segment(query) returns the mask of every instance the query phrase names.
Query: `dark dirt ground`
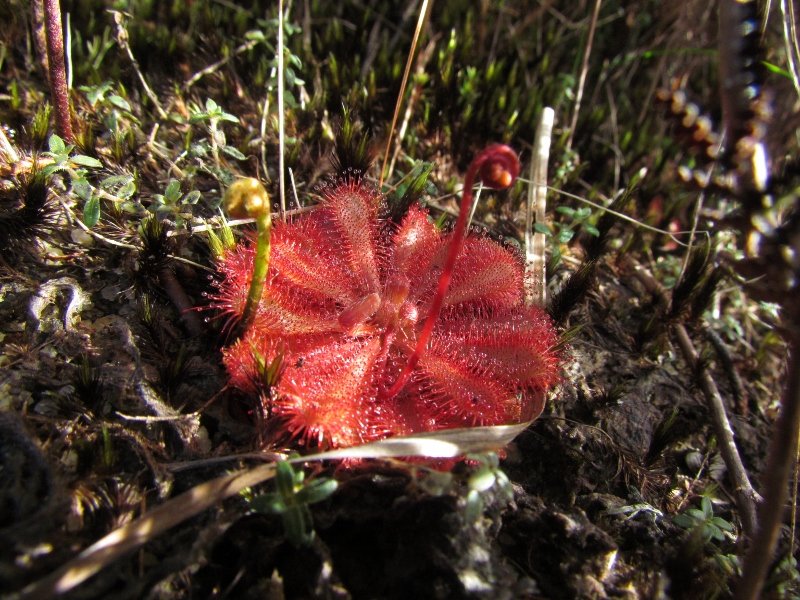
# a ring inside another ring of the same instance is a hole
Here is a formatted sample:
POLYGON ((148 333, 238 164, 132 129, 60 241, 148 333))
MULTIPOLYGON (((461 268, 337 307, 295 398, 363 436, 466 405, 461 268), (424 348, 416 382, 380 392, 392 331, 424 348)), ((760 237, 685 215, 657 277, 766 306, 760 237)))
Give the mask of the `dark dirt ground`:
MULTIPOLYGON (((251 400, 225 388, 220 323, 212 320, 193 336, 165 291, 174 276, 197 307, 210 289, 208 271, 168 258, 178 256, 207 267, 213 265, 205 235, 187 235, 177 220, 213 224, 226 174, 258 174, 260 110, 266 88, 272 100, 266 143, 271 170, 278 161, 268 49, 242 53, 188 90, 180 85, 241 43, 272 3, 248 3, 244 10, 217 3, 75 2, 62 3, 72 19, 75 69, 73 100, 81 143, 77 151, 103 161, 103 175, 89 174, 94 186, 106 175, 136 174, 130 212, 103 203, 93 239, 75 224, 84 207, 68 172, 49 176, 41 209, 32 210, 31 165, 47 148, 46 136, 33 125, 48 90, 36 58, 26 1, 0 8, 0 119, 21 160, 0 163, 0 230, 4 244, 0 268, 0 596, 10 596, 56 569, 97 539, 185 490, 255 460, 207 461, 257 451, 263 446, 251 400), (248 156, 242 161, 187 151, 206 138, 185 119, 190 101, 201 105, 210 96, 241 121, 223 142, 248 156), (181 191, 200 190, 202 202, 160 214, 174 235, 148 247, 136 231, 168 179, 183 174, 181 191), (127 11, 131 50, 167 112, 184 118, 160 118, 114 32, 112 7, 127 11), (129 104, 129 111, 90 102, 78 85, 97 86, 108 79, 129 104), (108 42, 108 56, 89 69, 90 43, 108 42)), ((702 393, 670 335, 668 324, 658 327, 659 304, 633 275, 623 255, 641 263, 669 290, 675 281, 685 250, 619 220, 609 231, 612 249, 598 260, 595 275, 559 324, 566 337, 562 382, 550 393, 544 414, 506 449, 500 466, 510 482, 481 492, 483 510, 476 515, 468 501, 471 466, 460 464, 442 481, 415 462, 375 461, 357 466, 307 465, 309 475, 337 478, 337 492, 311 507, 316 538, 300 548, 287 541, 280 517, 251 511, 246 496, 230 498, 155 538, 66 595, 73 598, 729 598, 742 527, 702 393), (712 500, 713 514, 689 527, 674 518, 702 506, 702 497, 712 500)), ((633 194, 628 213, 661 228, 676 219, 684 229, 697 193, 674 175, 687 152, 670 134, 663 112, 643 100, 673 75, 688 74, 698 98, 718 113, 713 58, 678 52, 673 63, 643 57, 645 49, 670 53, 686 45, 713 50, 714 15, 689 2, 692 24, 653 3, 604 4, 590 63, 587 96, 571 149, 566 142, 573 95, 555 93, 555 81, 577 74, 579 52, 591 10, 582 4, 509 2, 482 9, 445 1, 431 15, 428 70, 444 69, 436 60, 452 31, 462 44, 452 60, 462 74, 470 64, 484 69, 496 56, 515 57, 526 77, 503 71, 511 104, 522 113, 544 103, 556 106, 558 124, 551 159, 552 185, 600 201, 627 187, 641 167, 649 167, 648 178, 633 194)), ((325 132, 348 101, 379 144, 385 135, 416 14, 349 1, 337 9, 307 2, 294 5, 289 21, 301 27, 288 46, 302 60, 288 123, 294 142, 289 162, 304 198, 328 167, 333 144, 325 132)), ((726 273, 715 303, 702 319, 686 324, 727 404, 742 459, 754 483, 762 472, 784 366, 784 348, 774 332, 775 308, 748 299, 737 279, 726 273), (732 369, 714 351, 707 329, 722 337, 733 358, 732 369)), ((533 125, 504 126, 492 95, 500 84, 481 79, 474 97, 461 74, 457 87, 423 93, 416 110, 435 115, 412 119, 403 153, 433 162, 434 195, 450 191, 474 148, 500 137, 528 151, 533 125)), ((552 217, 578 234, 568 243, 548 243, 564 257, 548 274, 551 299, 582 266, 591 235, 560 213, 552 217)), ((521 190, 490 201, 477 216, 495 234, 519 239, 521 190)), ((798 597, 797 570, 788 558, 794 533, 786 528, 764 597, 798 597)), ((793 151, 791 102, 779 95, 775 111, 786 111, 786 129, 775 134, 776 164, 793 151)), ((737 249, 735 237, 719 232, 714 256, 737 249)), ((709 194, 708 212, 727 210, 726 199, 709 194)), ((699 228, 713 228, 713 218, 702 212, 699 228)), ((780 95, 792 87, 775 76, 780 95)))

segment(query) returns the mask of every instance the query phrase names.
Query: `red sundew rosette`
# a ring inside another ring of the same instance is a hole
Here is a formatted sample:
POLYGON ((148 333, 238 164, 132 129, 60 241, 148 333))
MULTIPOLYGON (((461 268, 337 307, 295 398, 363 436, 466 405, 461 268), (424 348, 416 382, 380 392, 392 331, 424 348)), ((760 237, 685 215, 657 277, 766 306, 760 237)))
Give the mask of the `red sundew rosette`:
MULTIPOLYGON (((393 437, 426 435, 469 438, 480 447, 476 429, 499 428, 510 433, 542 413, 545 392, 558 380, 557 333, 542 309, 524 305, 522 259, 515 253, 485 237, 466 236, 466 217, 472 202, 472 183, 477 176, 492 187, 508 187, 520 172, 516 156, 508 146, 493 145, 480 153, 469 169, 459 219, 452 233, 443 234, 434 227, 424 210, 413 206, 395 228, 381 222, 383 197, 359 178, 346 177, 325 188, 323 202, 310 214, 272 226, 272 254, 263 294, 251 327, 242 339, 224 351, 224 362, 231 377, 230 384, 249 393, 257 392, 260 370, 281 355, 283 374, 263 398, 268 415, 280 420, 285 436, 307 447, 343 449, 393 437)), ((252 251, 233 251, 224 258, 219 270, 225 275, 216 298, 234 316, 242 296, 239 289, 252 265, 252 251)), ((486 443, 493 444, 496 436, 485 434, 486 443)))

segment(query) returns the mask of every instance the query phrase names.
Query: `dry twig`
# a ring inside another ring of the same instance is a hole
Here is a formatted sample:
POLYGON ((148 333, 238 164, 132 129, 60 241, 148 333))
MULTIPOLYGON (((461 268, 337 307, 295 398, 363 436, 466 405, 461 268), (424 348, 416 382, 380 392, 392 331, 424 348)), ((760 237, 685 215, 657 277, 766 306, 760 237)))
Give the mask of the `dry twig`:
POLYGON ((790 359, 784 391, 781 404, 781 411, 775 426, 762 488, 765 499, 758 512, 758 527, 744 560, 743 567, 743 576, 735 596, 739 600, 756 600, 760 595, 775 549, 788 498, 788 482, 795 462, 800 426, 800 331, 795 330, 790 341, 790 359))
MULTIPOLYGON (((708 403, 721 454, 734 486, 735 496, 745 534, 751 538, 755 534, 757 526, 756 505, 761 499, 751 484, 737 449, 732 428, 720 393, 713 379, 703 365, 685 327, 680 323, 672 323, 672 329, 682 354, 695 375, 708 403)), ((625 259, 636 278, 667 307, 669 303, 667 296, 661 285, 641 266, 630 259, 625 259)))

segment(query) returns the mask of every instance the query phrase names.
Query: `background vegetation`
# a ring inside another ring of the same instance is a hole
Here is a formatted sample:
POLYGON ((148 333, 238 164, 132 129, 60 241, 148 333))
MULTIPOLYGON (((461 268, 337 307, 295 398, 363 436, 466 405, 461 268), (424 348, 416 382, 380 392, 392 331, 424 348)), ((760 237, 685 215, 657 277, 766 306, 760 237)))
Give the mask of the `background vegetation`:
MULTIPOLYGON (((490 141, 507 141, 529 162, 538 117, 546 105, 557 112, 550 162, 548 245, 549 307, 566 338, 564 377, 542 418, 508 450, 505 463, 484 455, 446 475, 393 461, 353 471, 312 470, 307 493, 302 472, 282 472, 283 487, 265 496, 236 497, 155 540, 74 592, 75 597, 281 596, 292 597, 727 597, 741 568, 742 518, 699 380, 710 373, 730 415, 746 470, 757 489, 784 376, 786 351, 779 299, 751 293, 732 265, 746 243, 736 232, 736 197, 723 184, 700 188, 686 169, 718 174, 725 170, 703 158, 706 147, 666 93, 677 86, 717 125, 721 120, 717 8, 704 2, 435 1, 415 59, 383 186, 391 198, 403 198, 412 180, 435 218, 455 212, 454 193, 472 156, 490 141), (688 365, 671 329, 677 323, 694 341, 699 360, 688 365), (627 219, 604 212, 610 205, 627 219)), ((0 122, 10 145, 0 150, 0 440, 4 448, 0 478, 0 582, 13 591, 41 578, 113 528, 237 463, 207 460, 258 450, 272 439, 258 419, 255 401, 227 391, 218 353, 226 338, 210 310, 184 310, 206 305, 215 268, 208 230, 222 237, 220 207, 223 191, 237 175, 257 176, 278 199, 277 7, 274 2, 111 0, 64 0, 74 144, 55 137, 49 90, 29 2, 13 0, 0 7, 0 122)), ((352 126, 376 161, 366 175, 376 183, 418 11, 416 3, 304 1, 286 4, 285 151, 289 208, 313 206, 319 184, 336 171, 335 144, 349 165, 343 131, 352 126)), ((756 70, 773 112, 765 135, 778 213, 795 202, 798 112, 779 10, 772 5, 755 14, 763 54, 756 70)), ((490 236, 520 246, 524 237, 526 183, 505 194, 483 195, 475 220, 490 236)), ((784 528, 764 594, 782 598, 798 592, 793 529, 784 528)))

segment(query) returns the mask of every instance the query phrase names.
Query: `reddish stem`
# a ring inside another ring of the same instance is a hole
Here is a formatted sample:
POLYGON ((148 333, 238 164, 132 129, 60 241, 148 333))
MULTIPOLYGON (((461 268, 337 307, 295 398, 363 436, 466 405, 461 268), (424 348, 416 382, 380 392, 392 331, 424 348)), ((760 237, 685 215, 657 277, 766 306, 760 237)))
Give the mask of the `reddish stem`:
POLYGON ((503 189, 509 187, 519 174, 520 164, 516 154, 508 145, 494 144, 487 147, 474 158, 467 171, 464 182, 464 190, 460 204, 459 215, 453 231, 450 247, 426 320, 418 337, 415 349, 395 382, 386 393, 386 398, 392 398, 404 387, 425 350, 437 320, 450 284, 456 261, 461 251, 467 231, 467 221, 473 202, 473 194, 472 190, 476 177, 480 178, 486 186, 495 189, 503 189))
POLYGON ((68 90, 66 79, 61 14, 59 0, 43 0, 46 31, 49 79, 52 100, 54 106, 57 132, 66 143, 73 143, 74 139, 70 117, 68 90))

